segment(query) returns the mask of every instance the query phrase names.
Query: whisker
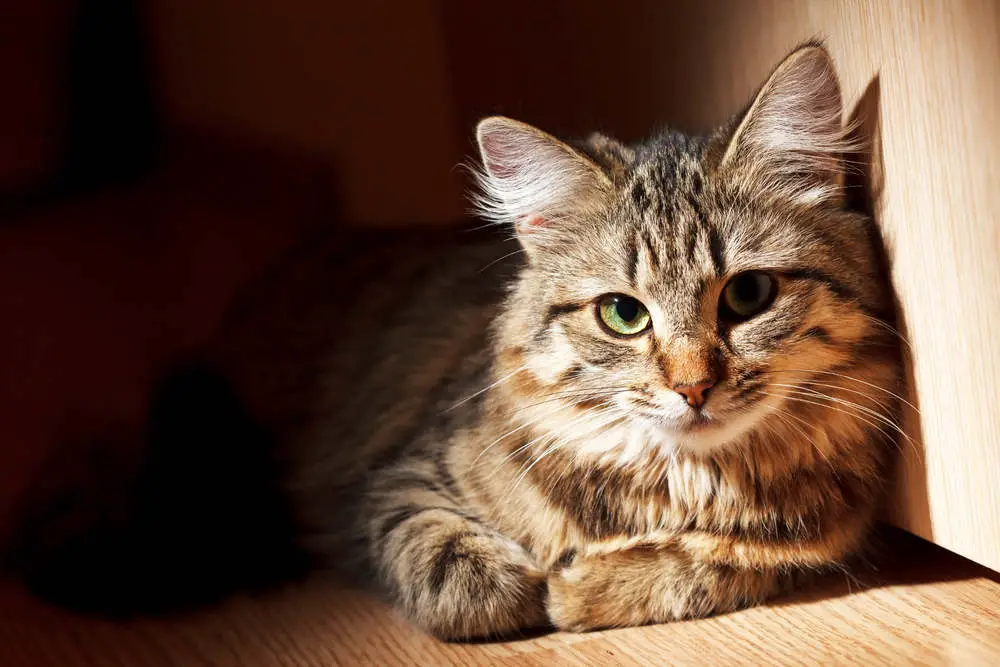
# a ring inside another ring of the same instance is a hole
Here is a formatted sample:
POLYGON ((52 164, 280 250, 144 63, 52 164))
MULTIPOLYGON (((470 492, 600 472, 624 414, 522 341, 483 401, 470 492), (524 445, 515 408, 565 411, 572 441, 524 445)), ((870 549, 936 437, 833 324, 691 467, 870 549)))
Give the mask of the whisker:
POLYGON ((894 440, 893 436, 880 427, 876 422, 873 422, 862 416, 837 407, 833 405, 828 404, 787 395, 773 394, 766 392, 760 392, 766 395, 820 407, 833 410, 847 415, 864 422, 880 431, 887 439, 894 440))
POLYGON ((804 438, 808 440, 812 437, 802 429, 802 427, 797 424, 786 421, 787 418, 792 418, 811 428, 815 431, 816 427, 810 424, 793 413, 776 406, 770 406, 770 411, 777 414, 776 416, 784 423, 790 427, 794 427, 799 434, 804 438))
POLYGON ((609 387, 611 388, 593 389, 583 389, 545 394, 551 398, 526 405, 521 406, 511 411, 512 415, 538 406, 567 398, 578 398, 598 400, 602 400, 613 397, 619 392, 627 390, 629 387, 609 387))
MULTIPOLYGON (((507 226, 502 222, 487 222, 473 227, 468 227, 463 230, 466 233, 480 231, 486 229, 497 227, 502 227, 507 226)), ((473 213, 475 211, 470 211, 473 213)))
POLYGON ((887 416, 872 409, 853 401, 832 396, 819 391, 793 385, 778 385, 776 382, 775 386, 784 386, 789 387, 801 395, 808 395, 826 399, 841 404, 856 408, 886 423, 903 432, 895 422, 887 416))
POLYGON ((597 386, 593 387, 581 387, 574 389, 570 389, 552 392, 547 392, 541 396, 545 398, 582 393, 595 393, 611 391, 623 391, 630 388, 626 386, 597 386))
MULTIPOLYGON (((842 409, 830 404, 788 395, 771 394, 766 391, 761 393, 791 401, 814 405, 840 412, 866 423, 879 431, 891 442, 895 442, 895 437, 886 431, 877 423, 857 413, 842 409)), ((914 453, 919 455, 919 450, 915 442, 896 424, 878 413, 872 413, 877 417, 881 418, 886 425, 890 426, 906 439, 908 443, 913 449, 914 453)), ((812 394, 802 392, 798 395, 827 399, 833 401, 838 400, 818 393, 812 394)), ((846 405, 863 408, 865 407, 848 402, 844 402, 846 405)))
POLYGON ((490 262, 484 266, 478 271, 481 273, 485 271, 492 266, 508 258, 518 254, 526 252, 526 248, 520 248, 516 250, 508 253, 490 262))
POLYGON ((825 393, 810 388, 814 386, 819 387, 828 387, 839 391, 843 391, 863 397, 871 401, 880 408, 887 411, 891 406, 881 402, 866 393, 849 389, 836 385, 814 382, 810 381, 802 385, 772 382, 770 386, 813 391, 819 394, 826 395, 825 393))
MULTIPOLYGON (((470 471, 491 448, 512 435, 527 428, 537 425, 546 418, 570 408, 577 407, 575 403, 567 403, 523 423, 497 438, 481 450, 470 465, 470 471)), ((612 393, 603 395, 595 394, 594 390, 584 389, 555 392, 549 395, 554 397, 515 409, 512 413, 516 413, 545 404, 559 401, 568 395, 583 395, 604 402, 597 407, 601 408, 611 406, 607 402, 619 388, 611 388, 612 393)), ((501 464, 525 447, 534 443, 534 441, 529 441, 501 460, 501 464)), ((591 408, 581 419, 601 412, 591 408)))
POLYGON ((906 345, 908 349, 912 351, 912 346, 910 342, 899 330, 883 320, 861 313, 862 317, 863 317, 885 329, 896 336, 898 339, 906 345))
POLYGON ((603 404, 561 425, 555 429, 549 431, 523 444, 503 458, 502 463, 510 460, 520 452, 529 447, 545 440, 562 438, 572 428, 589 420, 611 414, 617 415, 609 420, 604 420, 597 425, 584 432, 584 436, 592 433, 605 422, 610 423, 620 418, 618 409, 614 405, 608 404, 603 404))
POLYGON ((483 455, 494 446, 504 440, 508 437, 526 428, 537 425, 540 421, 561 411, 568 409, 574 406, 571 404, 562 404, 554 410, 549 411, 540 416, 535 419, 526 421, 519 426, 511 430, 497 438, 484 448, 480 452, 475 458, 470 465, 470 469, 476 464, 483 455))
POLYGON ((533 467, 543 459, 560 447, 563 443, 558 438, 539 455, 520 473, 513 486, 506 495, 512 494, 517 488, 533 467))
MULTIPOLYGON (((548 447, 539 455, 521 472, 513 486, 505 495, 512 494, 534 466, 565 443, 561 438, 557 436, 552 445, 548 447)), ((609 419, 605 420, 591 428, 587 433, 587 435, 591 434, 621 419, 622 415, 618 414, 609 419)), ((561 430, 565 432, 566 428, 561 430)))
POLYGON ((519 373, 523 371, 528 367, 525 364, 508 374, 502 377, 486 387, 459 401, 440 413, 444 414, 453 410, 460 406, 507 381, 519 373))
POLYGON ((774 374, 784 372, 795 372, 834 376, 859 383, 885 393, 901 401, 912 409, 918 414, 920 414, 919 409, 912 403, 902 396, 890 390, 870 382, 848 375, 831 371, 803 369, 780 369, 771 371, 762 371, 762 374, 774 374))
POLYGON ((565 423, 557 430, 547 432, 521 445, 501 459, 494 471, 521 452, 533 445, 550 437, 557 437, 568 430, 573 426, 588 419, 615 411, 614 407, 610 405, 603 405, 565 423))
POLYGON ((777 416, 782 422, 789 426, 794 426, 798 432, 802 435, 804 440, 823 458, 835 476, 839 477, 838 472, 832 461, 822 449, 814 442, 813 437, 803 431, 801 427, 789 422, 785 421, 785 418, 792 418, 813 429, 814 432, 818 430, 816 426, 810 424, 793 413, 776 406, 772 406, 772 410, 779 412, 777 416))

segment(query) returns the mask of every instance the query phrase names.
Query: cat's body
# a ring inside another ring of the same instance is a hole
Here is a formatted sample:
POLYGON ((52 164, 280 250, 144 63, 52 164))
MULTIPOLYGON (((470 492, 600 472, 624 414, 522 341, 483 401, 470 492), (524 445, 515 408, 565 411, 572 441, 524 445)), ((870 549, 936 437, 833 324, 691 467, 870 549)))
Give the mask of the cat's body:
POLYGON ((548 623, 575 630, 700 616, 762 602, 810 572, 841 564, 864 545, 885 482, 898 410, 899 352, 890 326, 891 303, 871 235, 871 221, 839 204, 840 99, 828 58, 820 48, 808 47, 793 54, 776 72, 744 119, 704 140, 668 133, 631 148, 597 136, 573 149, 532 128, 500 118, 481 123, 486 214, 513 224, 521 244, 468 237, 458 243, 400 241, 393 247, 370 248, 364 237, 347 237, 287 264, 243 300, 215 359, 254 413, 281 442, 281 465, 304 544, 332 565, 360 568, 414 621, 442 638, 496 635, 548 623))

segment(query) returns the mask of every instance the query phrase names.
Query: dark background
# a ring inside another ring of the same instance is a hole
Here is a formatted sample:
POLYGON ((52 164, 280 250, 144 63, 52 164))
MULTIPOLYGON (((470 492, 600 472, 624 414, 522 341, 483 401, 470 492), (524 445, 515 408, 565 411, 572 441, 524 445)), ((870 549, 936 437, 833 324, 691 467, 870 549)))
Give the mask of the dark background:
POLYGON ((47 0, 0 4, 0 539, 12 501, 53 445, 132 426, 141 420, 151 379, 179 355, 202 344, 217 326, 234 290, 284 250, 304 228, 317 225, 408 226, 460 223, 466 209, 461 162, 473 155, 472 130, 478 117, 497 112, 520 118, 564 137, 599 129, 631 141, 664 122, 694 131, 708 129, 738 108, 768 71, 750 63, 774 63, 793 45, 759 28, 781 25, 779 3, 745 10, 743 3, 642 1, 626 3, 517 0, 493 3, 435 0, 354 3, 317 0, 47 0), (753 54, 740 60, 718 54, 753 54))

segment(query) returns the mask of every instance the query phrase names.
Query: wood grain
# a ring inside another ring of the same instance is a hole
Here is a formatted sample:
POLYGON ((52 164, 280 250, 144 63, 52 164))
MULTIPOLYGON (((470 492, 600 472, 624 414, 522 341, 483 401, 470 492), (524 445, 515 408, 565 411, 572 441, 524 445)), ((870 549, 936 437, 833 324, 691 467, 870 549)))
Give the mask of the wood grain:
POLYGON ((961 665, 995 664, 1000 655, 1000 584, 993 574, 965 560, 912 538, 889 534, 877 571, 864 572, 860 580, 832 579, 800 595, 771 605, 711 619, 579 635, 560 633, 497 643, 445 644, 413 630, 384 605, 363 593, 320 580, 307 581, 260 597, 239 597, 216 609, 168 619, 115 622, 74 616, 42 605, 11 583, 0 586, 0 667, 156 666, 240 666, 387 665, 726 664, 888 664, 961 665))

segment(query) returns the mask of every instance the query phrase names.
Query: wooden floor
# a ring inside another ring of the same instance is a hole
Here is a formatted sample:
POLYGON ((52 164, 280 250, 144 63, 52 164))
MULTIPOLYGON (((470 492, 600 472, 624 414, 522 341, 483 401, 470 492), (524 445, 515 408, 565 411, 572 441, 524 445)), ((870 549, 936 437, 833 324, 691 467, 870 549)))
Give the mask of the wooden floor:
POLYGON ((256 598, 240 597, 214 609, 174 618, 117 622, 73 616, 32 599, 12 581, 0 585, 0 665, 42 667, 107 666, 265 666, 374 665, 737 664, 823 664, 957 665, 1000 664, 1000 577, 928 544, 891 534, 874 569, 860 574, 860 580, 833 579, 799 595, 768 606, 712 619, 578 635, 559 633, 495 643, 445 644, 420 634, 368 595, 316 579, 256 598))

